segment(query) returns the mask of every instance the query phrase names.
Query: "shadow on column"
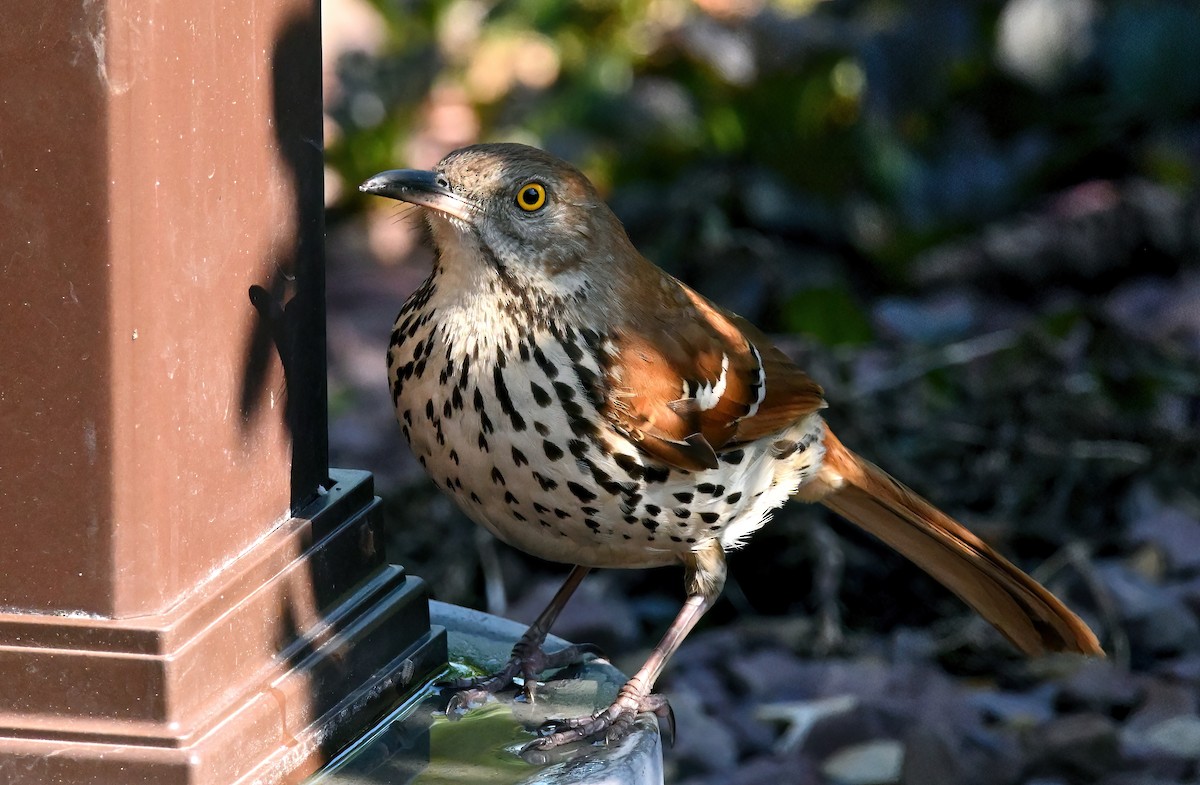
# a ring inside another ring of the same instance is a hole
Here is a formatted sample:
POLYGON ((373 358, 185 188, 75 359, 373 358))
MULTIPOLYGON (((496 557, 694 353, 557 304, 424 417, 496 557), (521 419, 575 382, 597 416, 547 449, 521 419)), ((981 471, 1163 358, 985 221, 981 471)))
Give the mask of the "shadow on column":
MULTIPOLYGON (((249 301, 259 315, 247 336, 240 399, 243 430, 250 431, 258 418, 269 415, 272 396, 283 399, 284 421, 291 439, 291 504, 294 515, 313 521, 306 548, 314 554, 297 578, 278 622, 278 651, 292 667, 311 671, 308 717, 322 717, 344 704, 348 692, 363 691, 364 681, 372 687, 376 715, 401 701, 446 661, 444 630, 431 630, 428 621, 428 596, 423 583, 386 561, 382 512, 368 472, 329 471, 326 364, 322 110, 318 89, 321 78, 319 14, 296 15, 276 39, 272 60, 274 128, 280 154, 290 175, 295 207, 292 225, 278 234, 262 267, 274 271, 249 290, 249 301), (283 368, 284 390, 271 390, 275 357, 283 368)), ((321 744, 325 761, 367 726, 359 720, 351 733, 332 732, 321 744)), ((428 733, 405 751, 419 771, 428 759, 428 733)))

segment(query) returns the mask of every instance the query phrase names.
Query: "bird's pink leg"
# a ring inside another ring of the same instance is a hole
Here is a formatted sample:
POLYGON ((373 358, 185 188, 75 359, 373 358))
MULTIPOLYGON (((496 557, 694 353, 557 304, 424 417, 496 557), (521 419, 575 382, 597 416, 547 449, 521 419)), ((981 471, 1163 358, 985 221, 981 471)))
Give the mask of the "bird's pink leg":
POLYGON ((667 662, 707 610, 712 606, 724 585, 725 569, 724 555, 719 543, 713 541, 708 547, 688 555, 683 559, 688 571, 685 583, 688 590, 688 596, 681 610, 641 668, 623 686, 612 704, 590 716, 549 722, 543 727, 547 734, 526 745, 522 752, 529 760, 530 755, 582 740, 602 737, 606 744, 613 744, 630 731, 638 713, 651 712, 667 723, 669 736, 674 736, 673 717, 667 698, 651 691, 667 662))
POLYGON ((668 733, 673 736, 673 720, 667 698, 651 691, 665 664, 686 636, 711 605, 704 596, 694 595, 688 598, 681 610, 645 663, 621 689, 615 701, 608 707, 590 716, 549 722, 544 727, 552 732, 527 744, 524 751, 544 751, 563 745, 603 735, 604 743, 613 744, 629 732, 637 715, 643 712, 652 712, 668 724, 668 733))

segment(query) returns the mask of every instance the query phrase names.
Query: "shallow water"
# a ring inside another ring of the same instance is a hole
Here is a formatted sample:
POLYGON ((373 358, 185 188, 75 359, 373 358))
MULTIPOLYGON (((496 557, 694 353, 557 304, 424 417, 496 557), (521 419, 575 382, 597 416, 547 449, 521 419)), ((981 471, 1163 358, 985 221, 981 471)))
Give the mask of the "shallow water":
MULTIPOLYGON (((431 682, 414 698, 396 707, 351 747, 343 752, 321 773, 308 780, 307 785, 365 785, 371 783, 426 785, 513 785, 528 779, 535 770, 516 753, 535 736, 516 719, 511 702, 493 701, 473 709, 460 718, 451 721, 444 712, 446 699, 431 682)), ((454 663, 449 674, 441 676, 439 680, 477 674, 482 670, 465 663, 454 663)))
MULTIPOLYGON (((519 757, 520 750, 537 735, 532 731, 548 719, 588 715, 613 701, 625 677, 604 660, 593 659, 548 675, 552 681, 540 683, 534 705, 514 696, 514 687, 452 721, 444 712, 449 697, 429 683, 407 702, 395 707, 349 748, 337 756, 324 770, 306 781, 306 785, 506 785, 594 785, 599 782, 647 785, 662 784, 661 747, 656 723, 652 715, 639 719, 632 734, 611 748, 581 743, 536 756, 546 761, 538 766, 519 757)), ((431 605, 432 623, 446 627, 452 660, 447 671, 435 677, 440 682, 494 672, 508 659, 512 644, 524 630, 519 624, 433 601, 431 605)), ((547 643, 556 648, 568 644, 552 636, 547 643)))

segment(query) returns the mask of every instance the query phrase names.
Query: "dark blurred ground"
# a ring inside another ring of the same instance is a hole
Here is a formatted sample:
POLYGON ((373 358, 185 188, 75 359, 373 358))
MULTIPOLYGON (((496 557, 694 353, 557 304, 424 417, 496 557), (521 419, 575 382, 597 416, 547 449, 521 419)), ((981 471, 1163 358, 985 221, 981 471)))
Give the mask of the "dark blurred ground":
MULTIPOLYGON (((391 319, 429 268, 418 225, 387 205, 364 204, 348 186, 379 169, 429 165, 450 148, 482 138, 524 139, 566 155, 595 177, 645 253, 710 296, 765 326, 827 389, 830 422, 846 442, 939 503, 1067 599, 1098 631, 1110 656, 1104 662, 1020 661, 998 636, 918 571, 822 510, 791 505, 732 558, 727 596, 685 645, 662 683, 679 717, 679 742, 668 758, 669 781, 678 783, 845 782, 1147 785, 1200 781, 1200 44, 1200 10, 1186 3, 1017 0, 1006 2, 524 2, 360 3, 326 0, 330 231, 330 376, 334 464, 374 471, 395 527, 390 554, 430 581, 438 598, 531 619, 566 572, 498 546, 466 521, 419 472, 392 423, 382 360, 391 319)), ((555 632, 599 643, 625 668, 634 669, 679 606, 681 575, 662 570, 590 576, 555 632)))

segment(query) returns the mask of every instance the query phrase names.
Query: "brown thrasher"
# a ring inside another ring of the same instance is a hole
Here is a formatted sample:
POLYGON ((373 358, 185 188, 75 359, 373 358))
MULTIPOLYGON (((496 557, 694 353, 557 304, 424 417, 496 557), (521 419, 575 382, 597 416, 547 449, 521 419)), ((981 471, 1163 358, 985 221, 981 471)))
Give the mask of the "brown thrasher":
POLYGON ((823 421, 823 390, 747 321, 714 305, 642 257, 586 177, 573 167, 538 149, 514 144, 484 144, 456 150, 430 171, 397 170, 380 173, 360 189, 423 207, 436 252, 432 275, 407 299, 396 321, 387 358, 391 390, 401 428, 421 464, 470 517, 508 544, 544 559, 576 565, 556 597, 519 641, 506 668, 492 677, 458 684, 457 709, 523 677, 526 696, 532 700, 538 672, 578 660, 586 646, 548 654, 540 647, 555 618, 590 567, 640 568, 683 563, 687 600, 657 647, 608 708, 588 717, 562 721, 528 747, 541 750, 588 737, 618 738, 641 710, 668 716, 666 701, 650 692, 666 661, 722 590, 726 572, 724 550, 738 546, 789 498, 820 502, 879 538, 943 583, 1028 655, 1055 652, 1103 653, 1092 631, 1051 593, 960 525, 877 467, 846 449, 823 421))

